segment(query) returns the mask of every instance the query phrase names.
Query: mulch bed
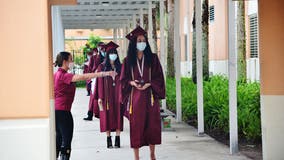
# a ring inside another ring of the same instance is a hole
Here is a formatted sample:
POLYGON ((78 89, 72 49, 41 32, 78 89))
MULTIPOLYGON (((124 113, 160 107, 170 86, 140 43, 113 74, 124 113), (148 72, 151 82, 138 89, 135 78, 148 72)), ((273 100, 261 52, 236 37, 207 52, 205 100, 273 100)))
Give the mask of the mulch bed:
MULTIPOLYGON (((259 140, 252 142, 247 141, 244 137, 239 136, 239 149, 242 154, 254 160, 262 160, 262 145, 261 140, 259 140)), ((225 132, 218 130, 205 130, 205 133, 213 138, 218 141, 228 146, 229 146, 229 134, 226 134, 225 132)), ((190 125, 196 128, 197 126, 197 124, 195 120, 191 120, 187 123, 190 125)))

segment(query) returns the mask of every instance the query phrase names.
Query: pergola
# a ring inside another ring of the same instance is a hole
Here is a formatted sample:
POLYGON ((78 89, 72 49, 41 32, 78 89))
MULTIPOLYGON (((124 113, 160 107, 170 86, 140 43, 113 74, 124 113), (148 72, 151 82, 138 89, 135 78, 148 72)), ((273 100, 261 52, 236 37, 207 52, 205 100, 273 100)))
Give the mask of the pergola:
MULTIPOLYGON (((52 26, 53 39, 53 58, 55 54, 64 49, 64 29, 114 29, 114 41, 118 42, 118 37, 124 44, 121 48, 122 53, 126 53, 127 41, 124 37, 127 33, 137 25, 143 26, 143 21, 141 21, 144 14, 148 14, 148 19, 149 25, 148 34, 150 45, 152 42, 152 32, 153 28, 152 19, 152 8, 154 8, 157 3, 152 3, 158 1, 160 6, 160 58, 165 74, 166 66, 166 56, 164 26, 164 0, 77 0, 77 5, 63 6, 52 6, 52 26)), ((228 66, 229 74, 229 97, 230 119, 230 150, 232 154, 238 152, 238 140, 237 117, 237 95, 236 88, 237 68, 236 70, 237 61, 235 47, 235 6, 233 0, 229 0, 228 5, 228 35, 229 45, 228 49, 229 57, 229 62, 228 66)), ((196 46, 197 52, 197 69, 198 119, 198 134, 200 135, 204 134, 203 101, 202 52, 202 25, 201 27, 202 0, 196 0, 196 26, 197 30, 196 34, 197 40, 196 46)), ((176 118, 177 122, 181 122, 182 120, 181 97, 180 64, 180 21, 179 14, 180 2, 176 0, 174 12, 175 19, 174 28, 175 41, 174 46, 175 57, 176 97, 176 118)), ((165 110, 167 104, 163 100, 162 106, 165 110)), ((188 28, 191 28, 190 23, 192 22, 188 22, 188 28)))

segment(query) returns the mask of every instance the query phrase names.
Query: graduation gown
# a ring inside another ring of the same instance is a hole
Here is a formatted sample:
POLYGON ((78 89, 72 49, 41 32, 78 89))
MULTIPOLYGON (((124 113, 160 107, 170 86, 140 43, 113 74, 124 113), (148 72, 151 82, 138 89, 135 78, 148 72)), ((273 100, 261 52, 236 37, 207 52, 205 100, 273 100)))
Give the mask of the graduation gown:
MULTIPOLYGON (((83 73, 85 74, 86 73, 90 73, 89 70, 89 64, 90 62, 89 61, 84 63, 83 73)), ((89 93, 91 89, 91 84, 90 86, 91 80, 86 80, 86 89, 89 93)))
MULTIPOLYGON (((115 131, 118 129, 122 131, 123 129, 123 112, 119 97, 121 87, 120 86, 120 76, 121 75, 117 74, 114 81, 112 77, 109 77, 111 76, 97 78, 96 93, 96 100, 101 99, 102 99, 103 109, 102 111, 99 111, 100 123, 100 130, 101 132, 110 131, 115 131), (113 86, 113 82, 115 82, 115 86, 113 86)), ((103 62, 102 64, 100 64, 97 70, 99 72, 103 70, 104 66, 103 62)), ((96 110, 99 110, 98 104, 96 110)))
MULTIPOLYGON (((130 86, 129 82, 133 80, 131 69, 127 62, 128 60, 126 57, 122 66, 120 79, 121 81, 121 100, 124 105, 127 106, 126 113, 128 116, 130 124, 130 140, 132 148, 139 148, 150 144, 154 145, 157 144, 161 144, 161 126, 160 109, 160 105, 159 100, 165 98, 165 83, 162 68, 158 58, 156 54, 152 54, 152 60, 151 67, 148 67, 145 62, 143 73, 143 80, 147 83, 151 83, 151 86, 145 90, 141 91, 134 87, 130 86)), ((133 72, 134 80, 138 80, 141 79, 137 65, 133 67, 133 72)))
MULTIPOLYGON (((89 73, 92 73, 96 72, 96 71, 98 67, 101 62, 101 60, 99 59, 101 59, 99 54, 95 55, 93 55, 90 60, 89 67, 89 73)), ((95 107, 96 109, 97 102, 95 98, 95 94, 94 96, 95 91, 93 91, 92 93, 91 91, 89 102, 89 111, 93 112, 95 116, 95 117, 99 117, 98 114, 98 110, 94 110, 95 107)), ((91 80, 91 83, 95 83, 97 82, 92 82, 91 80)))

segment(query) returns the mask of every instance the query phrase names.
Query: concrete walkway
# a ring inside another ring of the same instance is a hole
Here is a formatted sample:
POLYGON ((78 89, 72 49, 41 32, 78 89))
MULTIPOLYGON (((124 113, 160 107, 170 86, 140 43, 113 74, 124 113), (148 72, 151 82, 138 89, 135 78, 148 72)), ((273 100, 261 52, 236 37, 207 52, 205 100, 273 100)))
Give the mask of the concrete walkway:
MULTIPOLYGON (((121 135, 121 144, 122 148, 118 149, 106 149, 106 137, 105 133, 100 133, 99 128, 99 120, 95 119, 92 121, 84 121, 83 119, 86 115, 89 98, 86 95, 86 89, 77 89, 72 111, 74 119, 74 135, 72 143, 72 151, 71 160, 133 160, 133 152, 130 146, 128 119, 124 119, 124 131, 121 135)), ((162 131, 162 145, 157 146, 156 151, 157 160, 250 160, 242 155, 237 155, 233 156, 229 154, 229 148, 206 135, 203 137, 198 137, 196 129, 183 123, 179 124, 172 122, 172 126, 175 131, 162 131)), ((149 160, 149 147, 142 147, 140 150, 140 160, 149 160)))

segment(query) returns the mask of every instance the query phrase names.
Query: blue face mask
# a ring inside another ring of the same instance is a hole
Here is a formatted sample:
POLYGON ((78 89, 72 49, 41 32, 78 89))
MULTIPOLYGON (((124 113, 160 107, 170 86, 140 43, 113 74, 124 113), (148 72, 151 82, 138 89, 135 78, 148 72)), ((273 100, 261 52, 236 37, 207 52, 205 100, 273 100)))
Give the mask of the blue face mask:
POLYGON ((109 58, 111 61, 115 61, 117 58, 117 54, 109 54, 109 58))
POLYGON ((101 51, 101 54, 104 58, 106 54, 104 51, 101 51))
POLYGON ((137 45, 137 49, 140 51, 144 51, 144 49, 145 49, 147 45, 146 46, 146 42, 138 42, 137 45))

